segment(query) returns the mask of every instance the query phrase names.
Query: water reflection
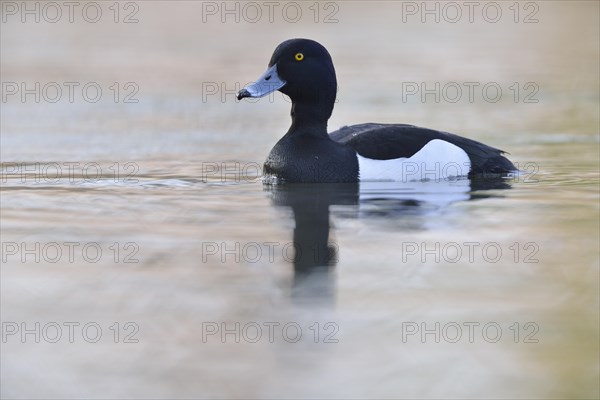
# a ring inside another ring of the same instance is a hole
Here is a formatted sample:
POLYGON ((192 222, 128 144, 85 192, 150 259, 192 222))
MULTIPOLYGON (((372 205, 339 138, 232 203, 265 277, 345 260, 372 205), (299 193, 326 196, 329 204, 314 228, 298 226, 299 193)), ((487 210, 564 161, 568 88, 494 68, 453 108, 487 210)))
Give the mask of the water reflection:
POLYGON ((331 227, 330 216, 330 205, 357 205, 359 200, 359 184, 287 184, 285 185, 265 185, 265 190, 270 192, 274 206, 290 207, 293 213, 295 224, 293 235, 293 241, 295 250, 294 261, 294 276, 292 296, 296 298, 315 299, 331 299, 333 291, 333 280, 331 276, 331 268, 337 263, 338 251, 337 244, 330 242, 331 227))
POLYGON ((309 300, 332 301, 335 283, 332 272, 333 267, 337 264, 339 249, 338 244, 330 240, 333 233, 330 215, 330 206, 350 206, 336 210, 336 216, 343 218, 395 218, 403 221, 402 230, 426 229, 426 224, 415 225, 410 219, 415 216, 429 216, 440 212, 453 203, 501 196, 496 192, 485 193, 486 190, 511 188, 510 184, 503 176, 492 179, 467 179, 439 182, 364 182, 360 184, 300 184, 264 185, 265 190, 271 195, 272 203, 277 207, 288 207, 292 210, 295 224, 293 239, 295 251, 292 297, 298 300, 309 300))

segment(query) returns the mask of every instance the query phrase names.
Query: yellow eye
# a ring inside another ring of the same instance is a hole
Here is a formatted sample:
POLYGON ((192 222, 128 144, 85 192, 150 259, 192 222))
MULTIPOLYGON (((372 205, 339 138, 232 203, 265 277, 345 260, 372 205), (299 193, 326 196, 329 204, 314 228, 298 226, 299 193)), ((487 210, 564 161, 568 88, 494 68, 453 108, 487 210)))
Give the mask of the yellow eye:
POLYGON ((295 55, 295 59, 298 61, 302 61, 304 58, 304 57, 303 53, 296 53, 295 55))

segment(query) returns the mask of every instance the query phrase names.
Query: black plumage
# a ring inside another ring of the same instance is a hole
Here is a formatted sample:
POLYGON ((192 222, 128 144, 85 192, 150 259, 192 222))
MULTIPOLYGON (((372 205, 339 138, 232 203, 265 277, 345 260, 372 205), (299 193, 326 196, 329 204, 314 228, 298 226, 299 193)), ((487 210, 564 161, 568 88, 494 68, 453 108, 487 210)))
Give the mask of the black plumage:
POLYGON ((500 174, 514 171, 515 167, 510 160, 503 156, 506 152, 474 140, 459 136, 455 134, 404 124, 391 124, 366 123, 349 126, 345 126, 338 130, 330 133, 330 138, 336 142, 348 145, 363 157, 380 160, 386 160, 400 158, 410 158, 432 140, 437 139, 451 143, 463 149, 467 154, 471 162, 471 168, 470 175, 481 174, 500 174))
POLYGON ((292 101, 291 117, 292 123, 287 133, 282 137, 271 151, 264 165, 264 173, 287 182, 358 182, 360 174, 358 155, 369 159, 386 160, 411 157, 432 140, 437 139, 450 143, 462 149, 467 155, 471 163, 469 175, 504 174, 515 170, 514 165, 504 156, 505 152, 476 141, 453 134, 404 124, 382 124, 368 123, 344 127, 330 134, 327 133, 327 122, 333 110, 337 89, 335 69, 330 55, 326 49, 316 41, 305 39, 291 39, 280 44, 273 53, 266 72, 253 84, 241 90, 238 95, 238 100, 247 97, 261 97, 276 90, 288 95, 292 101))

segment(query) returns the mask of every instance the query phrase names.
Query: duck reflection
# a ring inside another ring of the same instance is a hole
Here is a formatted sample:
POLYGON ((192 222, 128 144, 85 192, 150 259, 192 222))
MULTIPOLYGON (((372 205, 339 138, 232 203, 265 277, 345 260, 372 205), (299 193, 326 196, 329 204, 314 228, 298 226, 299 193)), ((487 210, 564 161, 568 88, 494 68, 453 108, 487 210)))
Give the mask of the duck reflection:
POLYGON ((359 203, 359 186, 356 182, 348 184, 301 184, 265 185, 265 190, 270 192, 274 206, 290 207, 293 213, 295 224, 293 235, 294 251, 294 281, 291 295, 296 298, 316 299, 321 298, 331 298, 333 291, 333 281, 331 277, 331 268, 337 263, 338 255, 338 245, 330 240, 331 229, 330 214, 330 205, 346 205, 353 206, 359 203))
POLYGON ((270 194, 274 206, 291 208, 295 224, 293 239, 295 252, 293 261, 294 271, 292 297, 298 299, 333 299, 334 285, 332 270, 337 263, 339 252, 338 244, 332 240, 331 206, 336 206, 335 216, 341 218, 367 218, 372 219, 383 218, 397 222, 406 230, 427 229, 425 223, 427 219, 413 218, 441 212, 450 205, 457 202, 493 197, 500 197, 499 193, 484 193, 488 189, 510 189, 510 184, 500 176, 497 179, 461 180, 438 182, 371 182, 336 184, 297 184, 265 185, 263 189, 270 194))

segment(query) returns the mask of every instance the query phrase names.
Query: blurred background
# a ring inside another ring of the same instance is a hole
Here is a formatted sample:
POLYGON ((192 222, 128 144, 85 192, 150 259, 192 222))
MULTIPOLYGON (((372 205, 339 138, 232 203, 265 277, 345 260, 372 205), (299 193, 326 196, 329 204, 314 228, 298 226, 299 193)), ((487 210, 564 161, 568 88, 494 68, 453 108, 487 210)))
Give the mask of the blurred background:
POLYGON ((595 398, 599 396, 598 164, 599 154, 599 3, 595 1, 429 2, 396 1, 250 2, 157 1, 89 2, 2 1, 0 72, 2 84, 0 156, 2 163, 1 378, 2 398, 595 398), (323 276, 298 286, 291 259, 279 250, 291 242, 298 215, 258 180, 263 160, 289 126, 289 100, 279 93, 262 99, 237 101, 234 93, 263 74, 276 44, 297 36, 322 42, 334 59, 340 89, 329 129, 362 122, 407 123, 457 133, 505 150, 526 174, 509 182, 511 190, 468 191, 446 202, 426 194, 415 208, 403 209, 384 202, 355 205, 331 205, 330 239, 338 249, 338 264, 323 276), (422 258, 422 247, 469 242, 498 244, 504 254, 497 262, 484 257, 422 258), (456 323, 464 329, 461 340, 407 334, 424 322, 427 329, 456 323), (294 343, 277 334, 270 342, 264 323, 295 323, 302 328, 302 339, 294 343), (77 330, 71 343, 64 322, 95 323, 102 328, 102 338, 92 344, 77 330), (229 328, 257 323, 264 334, 258 342, 221 335, 222 322, 229 328), (473 341, 468 340, 464 322, 500 325, 503 338, 487 341, 478 330, 473 341), (223 248, 236 249, 255 243, 263 250, 262 258, 223 256, 223 248), (79 251, 93 242, 104 254, 93 262, 79 251), (53 344, 47 336, 55 323, 62 327, 62 338, 53 344), (279 244, 274 257, 265 257, 266 242, 279 244), (34 330, 39 322, 39 344, 33 334, 21 336, 24 327, 34 330), (79 243, 73 261, 66 256, 71 242, 79 243), (406 243, 416 244, 419 252, 406 257, 406 243), (55 242, 63 256, 43 252, 55 242), (133 331, 136 344, 123 341, 133 331), (323 341, 333 331, 336 342, 323 341))

